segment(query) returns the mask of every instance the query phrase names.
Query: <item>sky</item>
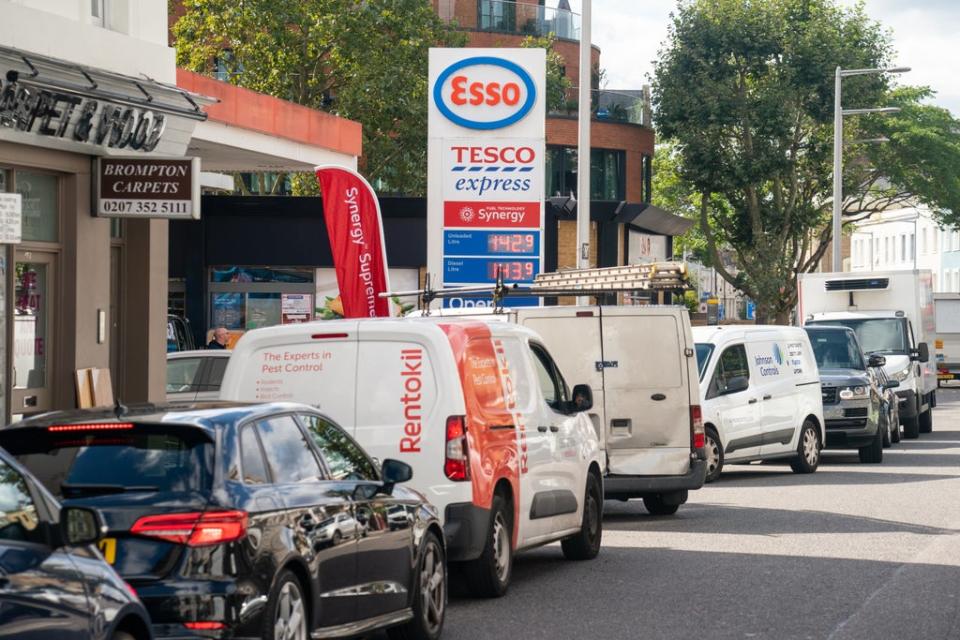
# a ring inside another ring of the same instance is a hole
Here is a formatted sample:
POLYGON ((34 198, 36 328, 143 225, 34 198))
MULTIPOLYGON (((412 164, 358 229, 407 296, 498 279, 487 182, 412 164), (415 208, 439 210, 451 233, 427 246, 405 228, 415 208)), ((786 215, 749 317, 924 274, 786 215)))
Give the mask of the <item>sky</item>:
MULTIPOLYGON (((951 110, 954 116, 960 117, 960 38, 960 0, 864 0, 867 15, 892 30, 894 44, 897 54, 894 61, 897 66, 910 66, 912 71, 903 75, 902 83, 929 86, 938 93, 931 102, 951 110)), ((657 52, 666 38, 670 14, 678 0, 592 0, 592 42, 601 48, 601 66, 607 73, 606 89, 636 89, 649 82, 657 52)), ((581 0, 569 0, 572 11, 580 12, 581 0)), ((852 6, 856 0, 837 0, 845 5, 852 6)), ((548 0, 547 6, 556 6, 558 0, 548 0)))

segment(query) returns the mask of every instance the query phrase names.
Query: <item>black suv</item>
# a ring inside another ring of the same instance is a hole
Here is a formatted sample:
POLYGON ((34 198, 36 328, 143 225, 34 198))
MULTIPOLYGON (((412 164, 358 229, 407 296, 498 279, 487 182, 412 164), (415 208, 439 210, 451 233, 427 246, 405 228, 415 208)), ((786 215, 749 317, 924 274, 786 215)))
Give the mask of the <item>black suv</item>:
POLYGON ((889 443, 891 427, 885 413, 884 393, 887 387, 878 380, 874 369, 883 364, 881 356, 871 356, 869 362, 864 356, 854 330, 840 326, 807 326, 806 329, 813 349, 821 380, 824 418, 826 425, 826 449, 857 449, 862 463, 882 463, 884 443, 889 443))
POLYGON ((446 604, 445 547, 436 511, 420 494, 396 484, 412 477, 409 465, 385 459, 381 470, 339 426, 307 406, 291 404, 239 405, 208 404, 189 406, 150 406, 49 414, 26 420, 0 432, 0 442, 66 504, 94 507, 103 514, 109 531, 101 546, 105 557, 136 590, 149 611, 156 637, 252 637, 272 640, 351 636, 386 627, 398 638, 437 638, 441 634, 446 604))
POLYGON ((132 591, 104 561, 93 545, 102 535, 100 516, 93 510, 74 507, 61 509, 54 499, 21 467, 0 449, 0 640, 149 640, 151 636, 147 612, 132 591))

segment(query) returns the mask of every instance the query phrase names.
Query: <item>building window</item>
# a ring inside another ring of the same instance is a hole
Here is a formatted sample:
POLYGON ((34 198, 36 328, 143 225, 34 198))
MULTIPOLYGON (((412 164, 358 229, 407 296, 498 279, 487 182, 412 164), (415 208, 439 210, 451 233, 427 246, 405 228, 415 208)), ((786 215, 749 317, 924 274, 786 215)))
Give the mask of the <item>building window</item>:
POLYGON ((899 255, 901 263, 906 261, 906 235, 901 233, 900 238, 900 248, 899 255))
POLYGON ((90 0, 91 4, 91 20, 92 24, 102 27, 106 27, 106 20, 107 0, 90 0))
POLYGON ((502 0, 478 0, 478 28, 483 31, 499 31, 512 33, 516 31, 516 3, 502 0))
MULTIPOLYGON (((623 150, 591 149, 591 200, 625 201, 625 186, 626 178, 625 167, 626 155, 623 150)), ((547 177, 546 196, 567 195, 577 193, 577 149, 570 147, 548 146, 546 158, 546 171, 547 177)))
POLYGON ((23 241, 59 242, 59 201, 58 180, 56 176, 19 170, 16 174, 16 191, 22 195, 22 237, 23 241))
POLYGON ((873 246, 872 261, 874 265, 878 265, 880 258, 880 238, 874 238, 873 242, 873 246))
POLYGON ((909 241, 908 245, 909 249, 909 261, 915 261, 916 257, 915 234, 911 233, 909 237, 909 241))
POLYGON ((315 270, 310 268, 255 267, 211 267, 209 280, 210 302, 210 328, 222 326, 233 331, 243 331, 260 327, 282 324, 288 296, 297 296, 309 309, 312 317, 315 270))
POLYGON ((925 226, 922 230, 921 239, 921 254, 927 254, 928 250, 928 230, 925 226))

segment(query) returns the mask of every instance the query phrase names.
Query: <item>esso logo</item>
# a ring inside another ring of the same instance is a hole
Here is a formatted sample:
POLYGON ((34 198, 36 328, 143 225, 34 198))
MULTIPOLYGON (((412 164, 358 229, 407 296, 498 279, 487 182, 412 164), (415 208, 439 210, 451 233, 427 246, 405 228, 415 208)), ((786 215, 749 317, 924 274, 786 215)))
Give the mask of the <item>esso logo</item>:
POLYGON ((436 81, 433 91, 434 101, 439 111, 451 122, 470 129, 481 130, 492 130, 507 127, 523 119, 533 107, 536 100, 536 88, 532 78, 522 67, 506 59, 489 56, 478 56, 457 61, 441 72, 436 81))

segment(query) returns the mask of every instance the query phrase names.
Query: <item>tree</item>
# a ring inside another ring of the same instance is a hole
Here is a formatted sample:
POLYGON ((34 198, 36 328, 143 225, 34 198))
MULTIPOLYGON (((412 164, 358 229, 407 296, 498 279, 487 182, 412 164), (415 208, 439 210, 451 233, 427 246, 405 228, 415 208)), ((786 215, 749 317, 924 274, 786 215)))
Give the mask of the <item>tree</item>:
POLYGON ((555 112, 563 109, 566 103, 566 95, 572 84, 565 74, 565 61, 562 55, 555 51, 553 47, 556 40, 556 34, 551 33, 541 37, 527 36, 521 43, 521 48, 542 48, 546 50, 546 112, 555 112))
MULTIPOLYGON (((676 144, 680 177, 697 196, 697 216, 711 262, 723 277, 756 301, 759 321, 786 321, 797 300, 797 275, 815 268, 831 241, 833 69, 887 66, 892 54, 888 32, 867 17, 861 5, 843 9, 832 0, 694 0, 679 6, 654 72, 654 102, 659 133, 676 144), (719 252, 727 247, 734 254, 737 275, 724 268, 719 252)), ((845 118, 845 137, 850 142, 884 130, 892 142, 888 145, 845 145, 845 210, 854 216, 868 204, 890 207, 907 197, 925 203, 949 218, 957 209, 958 123, 942 110, 919 104, 928 92, 908 89, 891 91, 883 75, 849 77, 843 83, 844 106, 881 106, 897 100, 905 109, 899 117, 871 116, 845 118), (924 154, 939 151, 937 159, 924 160, 924 154), (952 169, 953 181, 940 180, 952 169)))
POLYGON ((397 192, 420 195, 426 191, 427 51, 432 46, 461 46, 463 36, 438 18, 430 4, 421 0, 238 0, 183 0, 184 14, 173 27, 178 65, 202 73, 211 73, 218 61, 231 83, 361 122, 363 126, 363 150, 362 169, 367 178, 397 192))

